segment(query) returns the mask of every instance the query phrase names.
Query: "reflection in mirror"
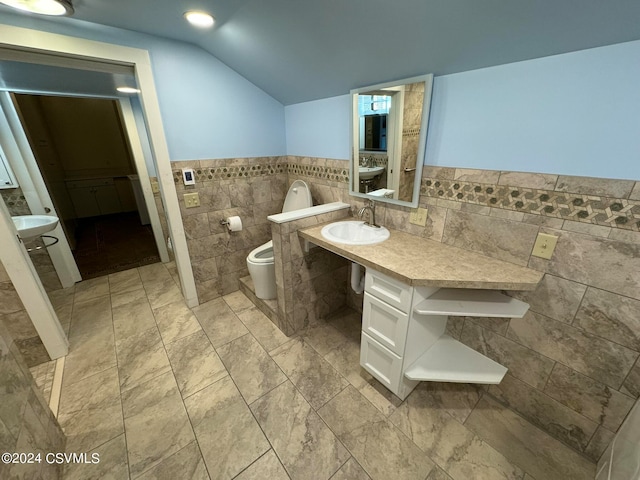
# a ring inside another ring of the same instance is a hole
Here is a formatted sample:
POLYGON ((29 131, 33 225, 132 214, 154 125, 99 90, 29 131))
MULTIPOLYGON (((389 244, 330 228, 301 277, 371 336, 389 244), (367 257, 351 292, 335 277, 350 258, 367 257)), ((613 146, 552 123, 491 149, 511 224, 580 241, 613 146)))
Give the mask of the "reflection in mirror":
POLYGON ((353 109, 352 120, 352 151, 350 183, 350 194, 403 205, 417 206, 418 202, 420 180, 425 147, 433 78, 431 74, 399 81, 352 90, 353 109))

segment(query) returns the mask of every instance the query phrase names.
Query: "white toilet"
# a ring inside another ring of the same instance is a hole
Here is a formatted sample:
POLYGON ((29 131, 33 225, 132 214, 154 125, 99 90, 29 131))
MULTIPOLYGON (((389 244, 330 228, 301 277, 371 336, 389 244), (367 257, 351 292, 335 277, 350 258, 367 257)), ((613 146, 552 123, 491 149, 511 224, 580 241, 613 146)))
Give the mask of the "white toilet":
MULTIPOLYGON (((273 241, 271 240, 251 251, 247 258, 247 265, 249 272, 254 284, 256 296, 262 299, 275 299, 277 295, 276 290, 275 269, 273 247, 273 241)), ((307 184, 301 180, 296 180, 290 187, 286 196, 282 211, 284 213, 313 206, 311 194, 307 184)))

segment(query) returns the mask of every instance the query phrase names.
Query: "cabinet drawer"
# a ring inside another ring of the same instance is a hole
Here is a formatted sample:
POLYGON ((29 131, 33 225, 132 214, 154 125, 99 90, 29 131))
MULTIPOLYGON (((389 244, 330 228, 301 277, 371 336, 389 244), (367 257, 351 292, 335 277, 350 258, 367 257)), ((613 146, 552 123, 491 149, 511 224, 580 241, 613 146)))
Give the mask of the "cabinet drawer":
POLYGON ((403 355, 408 326, 408 315, 365 292, 364 296, 362 328, 367 334, 398 355, 403 355))
POLYGON ((405 313, 409 313, 411 305, 412 287, 381 273, 368 269, 367 268, 365 280, 365 291, 405 313))
POLYGON ((402 358, 395 354, 363 332, 361 342, 360 363, 363 368, 393 392, 397 392, 402 375, 402 358))

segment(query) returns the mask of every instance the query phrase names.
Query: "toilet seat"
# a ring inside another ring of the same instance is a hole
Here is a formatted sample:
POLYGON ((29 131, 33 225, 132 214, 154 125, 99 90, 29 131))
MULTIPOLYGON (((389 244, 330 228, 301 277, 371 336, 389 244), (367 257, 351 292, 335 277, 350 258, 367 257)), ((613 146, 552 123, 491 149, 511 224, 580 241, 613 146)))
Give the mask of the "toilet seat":
POLYGON ((271 240, 264 244, 257 247, 248 254, 247 261, 253 264, 265 264, 274 262, 273 245, 273 241, 271 240))

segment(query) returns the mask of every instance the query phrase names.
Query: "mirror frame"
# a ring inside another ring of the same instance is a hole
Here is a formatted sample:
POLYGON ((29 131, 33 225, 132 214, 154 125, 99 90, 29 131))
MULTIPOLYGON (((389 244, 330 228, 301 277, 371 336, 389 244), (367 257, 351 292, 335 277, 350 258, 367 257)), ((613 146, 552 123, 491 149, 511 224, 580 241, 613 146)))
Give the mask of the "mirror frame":
POLYGON ((350 132, 351 154, 349 170, 349 195, 357 197, 371 199, 376 201, 414 208, 419 204, 420 187, 426 151, 426 142, 433 86, 433 73, 417 76, 350 90, 352 106, 351 113, 350 132), (359 123, 357 95, 379 89, 410 84, 425 81, 425 90, 416 162, 416 173, 414 181, 412 202, 361 193, 355 190, 353 182, 356 158, 359 166, 359 142, 355 139, 358 132, 356 127, 359 123))

